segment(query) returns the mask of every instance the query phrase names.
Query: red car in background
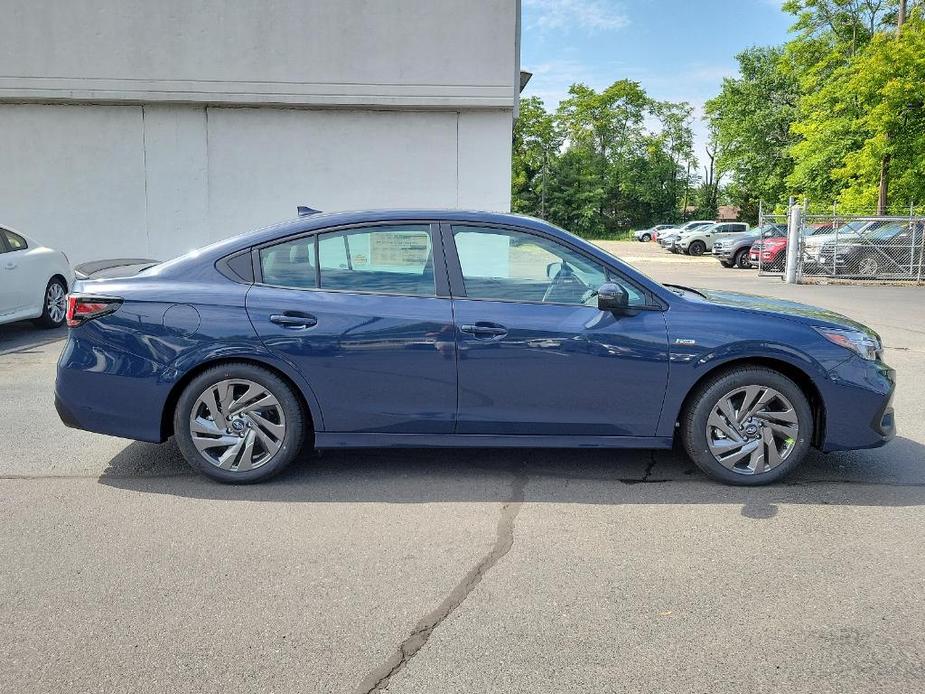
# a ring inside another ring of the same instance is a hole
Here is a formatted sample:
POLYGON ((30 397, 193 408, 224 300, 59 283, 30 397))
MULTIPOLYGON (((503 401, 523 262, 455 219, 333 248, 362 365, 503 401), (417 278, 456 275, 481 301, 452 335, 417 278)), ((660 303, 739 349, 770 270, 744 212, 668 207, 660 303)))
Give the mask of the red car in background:
MULTIPOLYGON (((755 242, 751 247, 749 253, 749 259, 753 267, 758 267, 778 271, 783 271, 786 262, 787 240, 786 230, 776 231, 766 232, 763 238, 755 242)), ((825 234, 832 230, 833 225, 828 223, 815 224, 803 231, 808 235, 825 234)))

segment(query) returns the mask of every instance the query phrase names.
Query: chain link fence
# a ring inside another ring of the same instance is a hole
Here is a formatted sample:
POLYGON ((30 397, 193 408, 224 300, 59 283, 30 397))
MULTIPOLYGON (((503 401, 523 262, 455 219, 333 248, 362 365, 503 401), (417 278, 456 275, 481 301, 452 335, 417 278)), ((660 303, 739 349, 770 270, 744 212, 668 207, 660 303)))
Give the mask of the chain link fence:
MULTIPOLYGON (((925 216, 879 216, 809 215, 803 214, 801 218, 797 264, 797 276, 803 278, 836 278, 850 280, 877 280, 922 282, 925 278, 925 216)), ((772 233, 756 242, 750 252, 751 260, 762 275, 781 275, 786 269, 788 239, 785 231, 782 236, 772 233)), ((786 215, 763 214, 759 224, 787 226, 788 220, 786 215)))

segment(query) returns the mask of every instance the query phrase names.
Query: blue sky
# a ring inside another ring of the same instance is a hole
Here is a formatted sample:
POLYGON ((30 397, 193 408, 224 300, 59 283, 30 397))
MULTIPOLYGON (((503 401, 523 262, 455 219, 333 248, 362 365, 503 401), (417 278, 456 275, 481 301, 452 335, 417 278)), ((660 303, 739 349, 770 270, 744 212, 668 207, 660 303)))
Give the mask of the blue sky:
MULTIPOLYGON (((566 95, 569 85, 578 81, 600 90, 618 79, 627 78, 640 82, 650 96, 661 100, 686 101, 695 107, 699 116, 703 103, 719 91, 723 77, 736 75, 735 55, 748 46, 778 44, 786 40, 793 17, 780 11, 781 0, 522 0, 521 68, 535 74, 523 94, 540 96, 551 110, 566 95)), ((704 129, 698 118, 695 127, 697 158, 703 160, 704 129)))

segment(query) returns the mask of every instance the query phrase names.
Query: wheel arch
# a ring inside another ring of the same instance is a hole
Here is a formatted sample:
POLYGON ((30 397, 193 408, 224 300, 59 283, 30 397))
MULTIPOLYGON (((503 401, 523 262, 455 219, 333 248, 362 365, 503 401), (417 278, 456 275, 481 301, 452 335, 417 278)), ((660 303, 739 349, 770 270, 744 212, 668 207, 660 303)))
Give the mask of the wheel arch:
POLYGON ((677 413, 676 420, 682 417, 705 382, 721 373, 751 366, 764 367, 778 372, 790 379, 797 385, 808 399, 813 416, 813 428, 812 445, 818 448, 822 446, 825 436, 826 410, 824 398, 809 373, 790 362, 778 358, 763 356, 743 356, 718 363, 701 375, 688 391, 677 413))
POLYGON ((301 405, 307 421, 307 430, 314 434, 321 421, 321 415, 316 403, 310 401, 296 377, 277 365, 250 355, 230 355, 206 360, 189 369, 172 385, 162 408, 160 428, 161 439, 165 440, 174 434, 173 427, 173 416, 178 400, 189 383, 199 375, 209 369, 226 364, 248 364, 268 370, 290 386, 301 405))
MULTIPOLYGON (((54 272, 56 273, 52 274, 48 281, 49 283, 53 280, 58 279, 64 284, 66 291, 70 291, 72 288, 69 284, 68 280, 64 275, 59 272, 54 272)), ((47 288, 47 282, 46 285, 47 288)))

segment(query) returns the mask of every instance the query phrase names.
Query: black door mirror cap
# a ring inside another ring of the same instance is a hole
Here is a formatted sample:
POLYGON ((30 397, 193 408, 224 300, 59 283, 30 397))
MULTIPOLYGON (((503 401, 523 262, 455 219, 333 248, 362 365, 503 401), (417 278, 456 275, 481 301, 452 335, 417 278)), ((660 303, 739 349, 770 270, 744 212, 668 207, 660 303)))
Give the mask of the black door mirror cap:
POLYGON ((602 311, 615 312, 623 313, 630 310, 629 301, 629 296, 625 288, 619 284, 611 282, 607 282, 600 286, 597 293, 598 305, 598 309, 602 311))

